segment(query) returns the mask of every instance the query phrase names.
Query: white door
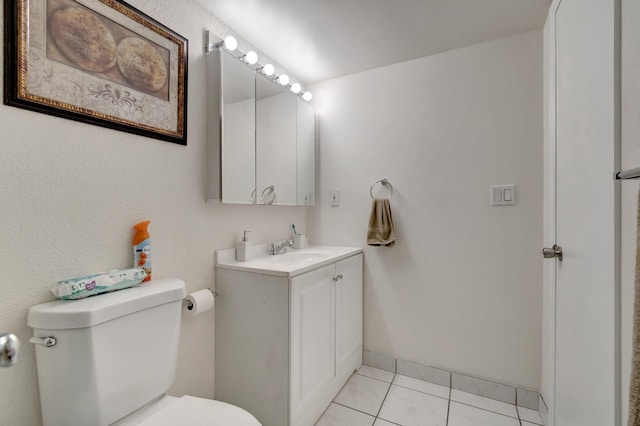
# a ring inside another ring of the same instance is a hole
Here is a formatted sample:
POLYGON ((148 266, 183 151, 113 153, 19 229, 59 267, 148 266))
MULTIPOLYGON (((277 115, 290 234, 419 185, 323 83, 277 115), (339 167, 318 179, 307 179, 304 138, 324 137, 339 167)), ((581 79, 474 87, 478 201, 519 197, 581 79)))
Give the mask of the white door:
POLYGON ((290 287, 291 301, 290 332, 291 362, 291 411, 290 424, 295 424, 297 420, 334 377, 335 364, 335 287, 333 279, 335 275, 335 265, 330 265, 291 279, 290 287))
MULTIPOLYGON (((617 4, 615 0, 559 0, 552 7, 553 34, 547 48, 555 49, 555 72, 551 77, 550 90, 555 93, 555 102, 551 97, 551 111, 555 108, 555 116, 550 118, 550 126, 555 128, 555 137, 551 137, 551 144, 555 143, 555 194, 545 195, 545 203, 555 204, 555 235, 544 235, 547 247, 556 242, 563 250, 563 259, 548 259, 544 262, 555 262, 554 311, 555 347, 555 366, 551 420, 555 426, 603 426, 620 424, 617 413, 616 316, 617 191, 612 176, 616 167, 617 109, 616 20, 615 15, 617 4)), ((554 274, 544 274, 552 279, 554 274)))
POLYGON ((339 376, 343 368, 348 368, 347 362, 357 352, 362 352, 363 332, 363 317, 362 306, 363 290, 362 253, 339 262, 336 265, 336 346, 336 368, 339 376))

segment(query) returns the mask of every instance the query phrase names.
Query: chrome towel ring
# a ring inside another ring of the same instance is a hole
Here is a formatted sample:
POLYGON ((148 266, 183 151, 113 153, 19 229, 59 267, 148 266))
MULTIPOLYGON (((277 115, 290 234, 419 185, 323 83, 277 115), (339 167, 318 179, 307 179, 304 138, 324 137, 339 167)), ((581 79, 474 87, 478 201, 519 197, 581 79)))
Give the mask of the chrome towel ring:
POLYGON ((388 186, 389 188, 390 193, 389 194, 385 199, 389 199, 392 197, 393 193, 393 187, 389 181, 385 178, 382 179, 377 181, 372 184, 370 188, 370 194, 371 198, 376 198, 373 194, 373 190, 375 186, 379 183, 383 186, 388 186))

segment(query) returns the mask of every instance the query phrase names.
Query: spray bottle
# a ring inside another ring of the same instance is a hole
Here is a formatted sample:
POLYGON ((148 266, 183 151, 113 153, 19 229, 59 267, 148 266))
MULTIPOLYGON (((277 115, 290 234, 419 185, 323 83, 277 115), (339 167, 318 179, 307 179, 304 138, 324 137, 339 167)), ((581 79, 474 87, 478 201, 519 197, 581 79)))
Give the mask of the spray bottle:
POLYGON ((133 239, 134 268, 143 268, 148 275, 143 281, 143 282, 151 280, 151 253, 150 236, 147 228, 150 222, 151 221, 145 221, 135 224, 134 226, 135 233, 133 239))

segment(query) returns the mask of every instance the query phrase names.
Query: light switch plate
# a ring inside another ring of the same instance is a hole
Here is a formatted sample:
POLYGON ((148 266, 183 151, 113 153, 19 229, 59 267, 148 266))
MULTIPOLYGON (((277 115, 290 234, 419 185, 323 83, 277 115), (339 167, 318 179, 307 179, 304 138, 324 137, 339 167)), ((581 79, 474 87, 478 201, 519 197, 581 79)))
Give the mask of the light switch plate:
POLYGON ((512 184, 508 185, 491 185, 490 189, 491 201, 491 206, 498 206, 515 205, 515 185, 512 184))
POLYGON ((329 194, 330 196, 330 206, 334 206, 336 207, 340 205, 340 192, 337 190, 331 190, 329 194))

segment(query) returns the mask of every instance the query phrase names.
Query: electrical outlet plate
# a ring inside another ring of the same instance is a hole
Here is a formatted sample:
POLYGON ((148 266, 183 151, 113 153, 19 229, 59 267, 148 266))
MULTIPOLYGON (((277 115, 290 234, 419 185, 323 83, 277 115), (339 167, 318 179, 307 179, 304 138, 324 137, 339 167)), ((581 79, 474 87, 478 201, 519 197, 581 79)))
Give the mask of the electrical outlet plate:
POLYGON ((330 206, 334 206, 336 207, 340 205, 340 192, 337 190, 331 190, 329 194, 330 196, 330 206))
POLYGON ((511 184, 509 185, 491 185, 491 206, 498 206, 515 205, 515 185, 511 184))

